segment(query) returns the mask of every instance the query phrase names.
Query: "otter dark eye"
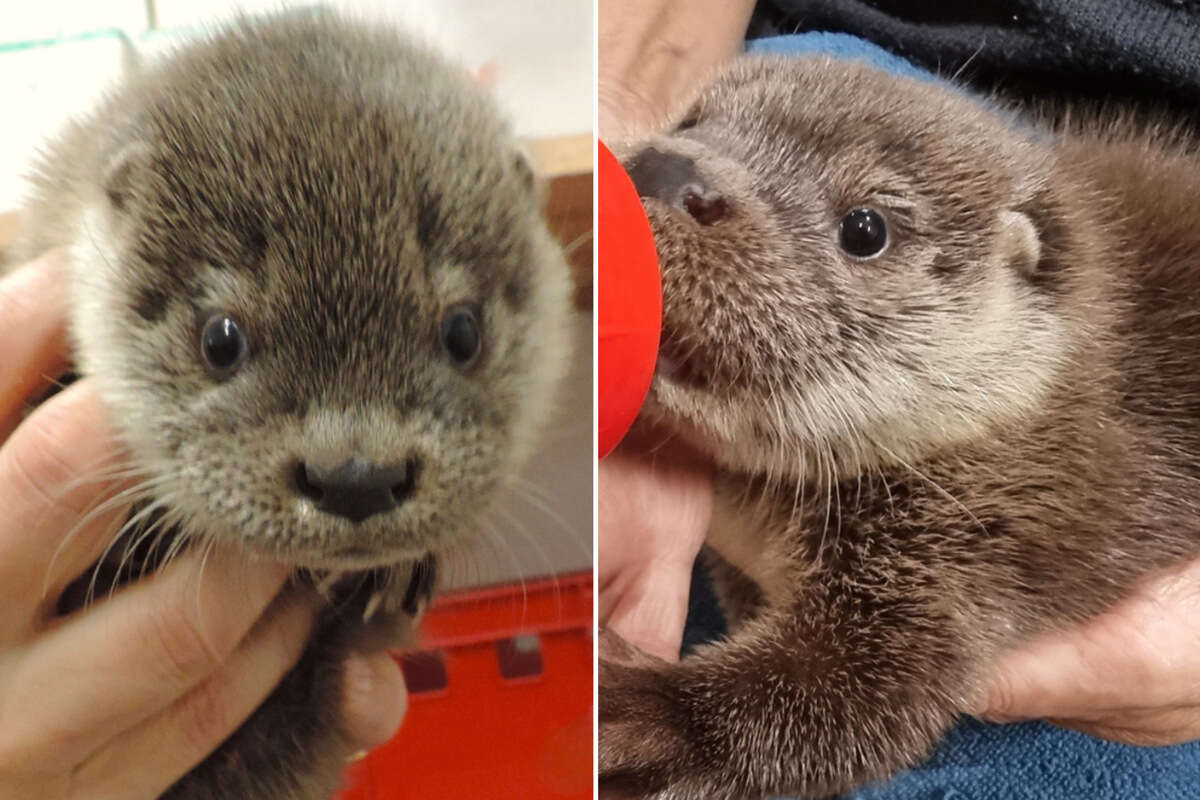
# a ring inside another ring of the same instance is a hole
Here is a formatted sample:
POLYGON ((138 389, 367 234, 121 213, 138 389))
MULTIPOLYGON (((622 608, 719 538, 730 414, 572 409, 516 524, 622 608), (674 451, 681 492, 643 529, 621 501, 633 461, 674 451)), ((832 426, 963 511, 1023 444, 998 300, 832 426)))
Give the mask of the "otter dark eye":
POLYGON ((846 253, 857 258, 868 258, 879 254, 887 245, 888 235, 886 223, 882 215, 870 208, 856 208, 845 214, 839 226, 839 244, 846 253))
POLYGON ((205 324, 201 334, 201 353, 208 366, 217 374, 223 376, 228 375, 239 366, 244 359, 247 351, 247 344, 245 336, 236 322, 230 316, 218 314, 211 317, 205 324))
POLYGON ((442 322, 440 336, 443 349, 458 366, 468 366, 480 352, 481 340, 476 314, 469 307, 459 306, 448 311, 442 322))

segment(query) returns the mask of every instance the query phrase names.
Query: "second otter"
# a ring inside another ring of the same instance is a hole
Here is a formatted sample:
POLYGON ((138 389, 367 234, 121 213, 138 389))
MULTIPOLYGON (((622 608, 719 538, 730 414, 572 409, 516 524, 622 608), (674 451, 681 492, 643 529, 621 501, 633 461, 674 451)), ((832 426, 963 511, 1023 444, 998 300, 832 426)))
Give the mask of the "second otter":
POLYGON ((974 702, 999 655, 1037 633, 1079 623, 1111 607, 1149 573, 1200 552, 1200 531, 1193 499, 1200 490, 1200 242, 1190 208, 1200 189, 1200 163, 1186 142, 1125 123, 1044 130, 942 84, 892 76, 852 62, 747 57, 712 85, 678 129, 650 141, 627 162, 655 228, 664 284, 663 342, 648 414, 709 454, 721 470, 709 546, 732 628, 729 638, 671 665, 610 648, 600 672, 600 784, 629 796, 669 798, 825 797, 890 774, 920 759, 974 702))

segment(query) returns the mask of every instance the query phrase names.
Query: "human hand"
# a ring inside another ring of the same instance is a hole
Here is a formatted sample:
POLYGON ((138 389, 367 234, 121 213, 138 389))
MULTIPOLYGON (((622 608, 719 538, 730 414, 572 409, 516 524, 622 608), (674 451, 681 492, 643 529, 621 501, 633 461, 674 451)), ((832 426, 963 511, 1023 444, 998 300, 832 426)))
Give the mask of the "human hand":
POLYGON ((1052 723, 1122 743, 1146 746, 1180 743, 1200 739, 1200 585, 1200 559, 1152 577, 1134 595, 1109 612, 1072 630, 1044 635, 1005 657, 994 676, 980 710, 983 717, 1000 722, 1044 717, 1052 723))
MULTIPOLYGON (((0 796, 10 799, 153 798, 208 755, 257 707, 298 659, 316 616, 311 601, 282 589, 290 570, 284 565, 249 558, 225 548, 180 557, 160 573, 123 588, 112 596, 66 617, 57 614, 57 600, 66 586, 91 569, 125 518, 129 508, 116 497, 133 487, 91 381, 83 380, 55 396, 22 421, 22 405, 66 363, 62 269, 49 258, 0 280, 0 506, 0 581, 4 602, 0 607, 0 796)), ((403 711, 402 684, 394 664, 390 676, 375 659, 350 662, 346 691, 347 727, 365 747, 387 738, 403 711), (378 710, 382 699, 392 701, 391 710, 378 710)))
POLYGON ((645 652, 673 662, 678 659, 686 613, 692 568, 711 520, 713 493, 711 467, 677 442, 634 435, 600 462, 598 469, 599 622, 645 652))
POLYGON ((710 79, 718 66, 740 52, 754 4, 753 0, 608 0, 600 5, 598 21, 598 107, 600 136, 610 142, 638 138, 662 126, 710 79))

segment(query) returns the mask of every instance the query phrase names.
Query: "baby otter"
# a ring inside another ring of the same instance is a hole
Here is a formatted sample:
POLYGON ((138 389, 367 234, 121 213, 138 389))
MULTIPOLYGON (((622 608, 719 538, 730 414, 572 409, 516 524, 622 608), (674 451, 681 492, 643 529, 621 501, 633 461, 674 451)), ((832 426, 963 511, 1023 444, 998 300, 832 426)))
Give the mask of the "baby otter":
POLYGON ((718 468, 717 503, 709 536, 714 575, 731 623, 730 635, 673 665, 654 661, 609 635, 602 640, 599 747, 602 790, 632 797, 729 799, 774 796, 825 797, 889 775, 923 758, 960 714, 972 708, 1000 655, 1037 633, 1080 623, 1111 607, 1147 574, 1200 552, 1195 498, 1200 490, 1200 239, 1190 210, 1200 189, 1200 163, 1193 143, 1164 130, 1120 121, 1047 127, 990 106, 943 82, 894 76, 851 61, 747 57, 712 84, 678 128, 643 144, 626 163, 651 219, 662 267, 664 315, 660 360, 646 414, 712 458, 718 468))
POLYGON ((186 542, 224 541, 295 565, 332 591, 334 600, 303 660, 261 709, 210 758, 166 793, 167 798, 325 798, 335 789, 347 747, 338 728, 340 666, 349 647, 379 647, 396 639, 432 590, 434 556, 463 542, 497 485, 517 470, 552 408, 568 349, 569 277, 563 256, 541 219, 541 199, 532 171, 489 97, 466 74, 397 32, 320 15, 241 21, 124 80, 92 114, 67 128, 41 161, 14 254, 16 262, 51 247, 66 247, 71 264, 72 334, 79 372, 93 379, 136 467, 146 474, 132 518, 114 552, 154 564, 186 542))

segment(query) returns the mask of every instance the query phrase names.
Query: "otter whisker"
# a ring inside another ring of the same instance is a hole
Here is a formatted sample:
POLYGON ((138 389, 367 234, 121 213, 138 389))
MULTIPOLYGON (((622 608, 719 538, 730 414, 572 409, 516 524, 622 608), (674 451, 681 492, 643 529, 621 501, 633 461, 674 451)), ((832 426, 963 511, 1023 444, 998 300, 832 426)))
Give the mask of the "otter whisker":
MULTIPOLYGON (((521 587, 522 597, 522 606, 520 620, 523 625, 528 616, 528 586, 527 577, 505 533, 497 528, 498 534, 495 541, 502 545, 521 587)), ((507 531, 520 531, 520 526, 515 524, 511 515, 501 508, 495 508, 496 514, 507 522, 507 531)))
MULTIPOLYGON (((523 526, 514 526, 513 530, 538 554, 545 566, 545 575, 549 577, 552 582, 553 591, 558 611, 558 616, 561 620, 563 611, 561 585, 558 573, 543 544, 533 533, 523 526)), ((568 536, 568 541, 572 541, 587 558, 591 562, 591 552, 590 548, 574 540, 569 527, 561 517, 557 517, 568 536)), ((549 514, 551 510, 542 508, 543 512, 549 514)), ((532 497, 526 499, 532 503, 532 497)))
MULTIPOLYGON (((147 533, 153 536, 138 576, 139 581, 145 577, 148 570, 152 569, 159 570, 166 561, 158 556, 164 540, 173 535, 177 537, 181 536, 177 526, 181 515, 171 509, 174 496, 164 497, 160 508, 160 516, 149 525, 147 533)), ((174 542, 175 538, 170 539, 174 542)))
MULTIPOLYGON (((180 511, 178 515, 175 527, 177 534, 168 547, 163 559, 160 569, 164 568, 170 564, 183 553, 195 537, 192 531, 184 526, 185 520, 180 511)), ((206 532, 199 535, 206 539, 210 539, 215 545, 216 537, 210 537, 206 532)))
POLYGON ((88 464, 78 476, 57 486, 51 500, 60 501, 76 490, 89 485, 110 482, 118 483, 122 480, 141 475, 156 475, 153 470, 122 462, 123 455, 115 454, 104 458, 99 458, 88 464))
MULTIPOLYGON (((116 567, 115 584, 120 582, 122 573, 128 561, 133 558, 139 546, 150 536, 154 534, 161 518, 153 520, 146 526, 138 530, 144 521, 151 517, 168 503, 170 499, 164 498, 157 502, 149 505, 129 518, 122 527, 116 538, 125 540, 125 545, 116 567), (125 534, 136 532, 131 538, 125 534)), ((143 560, 142 567, 143 575, 147 564, 143 560)))
MULTIPOLYGON (((85 594, 84 606, 90 606, 95 600, 95 591, 97 582, 102 571, 106 566, 110 566, 109 557, 113 550, 123 539, 124 532, 130 528, 131 523, 130 519, 126 519, 111 538, 92 568, 88 588, 85 594)), ((119 584, 119 570, 109 590, 109 597, 113 594, 119 584)), ((147 509, 153 509, 158 503, 158 499, 151 499, 147 509)))
MULTIPOLYGON (((210 557, 217 544, 217 537, 204 533, 199 536, 200 540, 201 553, 198 567, 195 572, 195 582, 194 603, 198 618, 203 614, 203 578, 210 557)), ((180 537, 180 541, 187 540, 190 544, 193 537, 185 535, 180 537)))
MULTIPOLYGON (((836 525, 834 531, 834 536, 832 546, 835 556, 841 541, 842 526, 843 522, 842 517, 842 501, 840 490, 842 481, 840 475, 835 474, 831 476, 831 480, 834 496, 833 502, 836 513, 836 525)), ((836 457, 831 444, 826 441, 826 446, 828 450, 831 465, 833 465, 836 457)))
POLYGON ((580 247, 589 242, 593 237, 593 231, 590 229, 575 237, 575 238, 563 246, 563 254, 569 259, 580 247))
MULTIPOLYGON (((551 499, 535 484, 518 476, 514 488, 513 496, 525 502, 531 507, 540 512, 552 522, 559 526, 565 536, 565 540, 580 554, 590 558, 592 554, 590 544, 590 536, 586 544, 574 536, 575 530, 563 516, 551 506, 551 499)), ((587 525, 590 531, 590 519, 587 525)))
POLYGON ((987 528, 970 509, 957 498, 936 482, 891 451, 887 447, 882 447, 890 456, 916 476, 922 480, 946 499, 950 501, 972 520, 985 536, 989 533, 987 528))
MULTIPOLYGON (((133 504, 150 498, 149 493, 161 483, 160 479, 146 479, 102 501, 88 511, 71 527, 55 549, 45 571, 42 593, 43 600, 49 591, 52 575, 59 558, 85 528, 99 516, 124 504, 133 504)), ((114 536, 109 546, 115 543, 125 523, 114 536)))
POLYGON ((328 601, 333 601, 333 588, 346 574, 341 571, 328 571, 315 586, 316 591, 324 598, 328 601))

